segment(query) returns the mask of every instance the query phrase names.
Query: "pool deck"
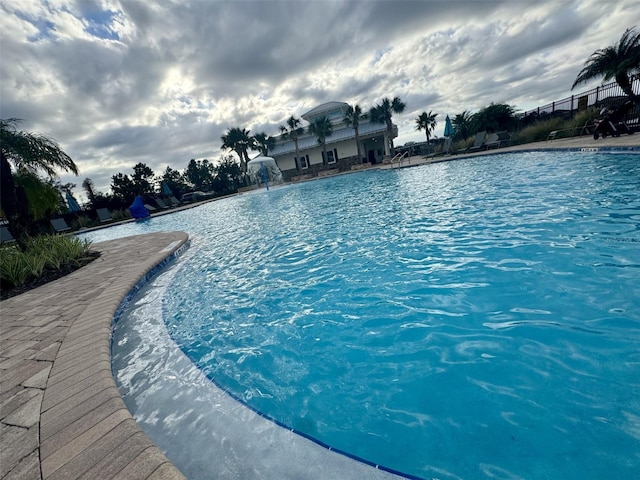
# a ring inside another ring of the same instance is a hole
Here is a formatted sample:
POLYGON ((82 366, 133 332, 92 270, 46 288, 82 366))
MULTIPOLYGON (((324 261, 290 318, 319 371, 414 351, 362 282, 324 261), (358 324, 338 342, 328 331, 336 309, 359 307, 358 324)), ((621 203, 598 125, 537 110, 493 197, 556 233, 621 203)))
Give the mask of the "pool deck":
MULTIPOLYGON (((0 302, 0 479, 133 479, 179 479, 184 477, 149 439, 132 417, 119 394, 112 375, 110 357, 111 327, 115 312, 126 296, 148 272, 172 255, 189 239, 183 232, 163 232, 98 243, 94 247, 102 253, 100 258, 72 274, 26 293, 0 302)), ((475 153, 471 156, 528 150, 599 148, 640 149, 640 134, 596 140, 586 137, 537 143, 475 153)), ((430 159, 414 157, 401 167, 467 158, 471 155, 456 155, 430 159)))
POLYGON ((132 237, 95 244, 102 256, 76 272, 26 293, 0 302, 0 479, 104 479, 111 478, 134 479, 180 479, 184 477, 142 431, 127 409, 119 393, 112 375, 110 357, 111 325, 116 311, 123 299, 147 273, 180 248, 189 238, 184 232, 171 232, 132 237))
POLYGON ((420 156, 414 156, 399 163, 387 164, 377 167, 384 169, 396 168, 400 167, 402 168, 426 164, 446 162, 468 158, 499 154, 527 151, 552 150, 580 150, 584 148, 591 149, 601 149, 605 151, 612 149, 627 149, 640 150, 640 132, 632 135, 622 135, 617 138, 610 137, 603 139, 594 140, 592 136, 586 136, 537 142, 528 144, 518 145, 497 149, 493 149, 468 153, 461 153, 453 155, 431 156, 424 157, 420 156))

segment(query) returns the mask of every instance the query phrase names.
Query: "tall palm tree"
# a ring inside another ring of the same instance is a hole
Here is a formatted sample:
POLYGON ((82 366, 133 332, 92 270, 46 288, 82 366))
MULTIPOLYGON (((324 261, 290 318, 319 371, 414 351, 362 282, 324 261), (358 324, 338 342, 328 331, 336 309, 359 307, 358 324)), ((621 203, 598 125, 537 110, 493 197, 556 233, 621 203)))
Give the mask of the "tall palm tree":
POLYGON ((622 36, 617 44, 601 49, 595 51, 587 60, 575 80, 572 89, 578 85, 586 82, 594 78, 603 77, 603 81, 614 79, 626 94, 631 97, 635 97, 631 83, 630 76, 640 72, 640 32, 636 33, 635 27, 626 29, 622 36))
POLYGON ((346 125, 353 128, 355 132, 355 137, 357 149, 358 163, 362 161, 361 147, 360 143, 359 130, 359 125, 360 121, 368 118, 367 113, 363 114, 360 106, 357 104, 354 106, 349 105, 345 113, 343 120, 346 125))
POLYGON ((51 178, 55 177, 57 168, 77 175, 79 170, 73 161, 59 146, 53 139, 44 136, 17 130, 16 126, 22 121, 18 119, 13 118, 0 121, 0 206, 8 222, 8 228, 18 245, 23 249, 26 245, 27 236, 37 234, 34 220, 29 211, 27 196, 24 189, 14 182, 11 165, 18 171, 24 171, 34 173, 41 171, 51 178))
POLYGON ((275 146, 275 139, 263 132, 261 132, 252 136, 250 140, 251 140, 250 147, 252 150, 259 151, 262 156, 268 156, 268 151, 275 146))
POLYGON ((286 125, 281 125, 280 130, 284 138, 289 138, 293 140, 295 146, 296 164, 296 168, 299 172, 301 169, 300 158, 298 140, 300 136, 304 134, 304 129, 301 125, 301 120, 292 116, 286 121, 286 125))
POLYGON ((392 115, 401 113, 405 110, 406 106, 400 99, 399 97, 394 97, 393 99, 383 98, 381 103, 371 108, 369 112, 369 115, 372 121, 379 123, 385 123, 387 128, 388 148, 388 153, 393 156, 395 154, 393 142, 393 132, 392 115))
POLYGON ((416 130, 420 131, 424 129, 426 134, 427 142, 427 147, 429 144, 430 137, 430 133, 434 130, 437 124, 436 119, 437 113, 432 113, 432 111, 427 112, 422 112, 416 119, 416 130))
POLYGON ((330 136, 333 132, 333 127, 330 121, 326 116, 322 116, 315 119, 309 126, 309 133, 314 135, 318 138, 318 143, 321 143, 323 147, 323 165, 327 165, 328 161, 326 145, 326 138, 330 136))
POLYGON ((452 122, 454 127, 454 136, 462 140, 466 140, 471 134, 472 116, 470 112, 466 110, 459 114, 456 114, 452 122))
POLYGON ((221 137, 223 149, 233 150, 239 157, 240 161, 240 168, 242 173, 247 173, 248 151, 251 140, 249 135, 250 131, 246 129, 237 127, 229 128, 227 133, 221 137))

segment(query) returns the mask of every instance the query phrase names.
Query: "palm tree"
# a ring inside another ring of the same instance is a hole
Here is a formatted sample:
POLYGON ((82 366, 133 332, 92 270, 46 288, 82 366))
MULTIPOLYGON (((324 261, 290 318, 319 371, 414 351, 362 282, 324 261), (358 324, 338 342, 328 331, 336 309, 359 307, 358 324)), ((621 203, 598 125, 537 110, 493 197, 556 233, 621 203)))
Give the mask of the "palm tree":
POLYGON ((640 33, 635 33, 635 27, 625 30, 617 45, 613 45, 602 49, 596 50, 586 61, 583 68, 578 75, 571 89, 594 78, 603 76, 603 81, 614 79, 626 94, 630 97, 635 97, 629 76, 640 72, 640 33))
POLYGON ((227 133, 221 137, 222 143, 222 148, 232 150, 237 154, 240 160, 240 168, 242 173, 246 173, 247 169, 248 155, 248 150, 250 143, 250 137, 249 135, 250 131, 243 128, 235 127, 229 129, 227 133))
POLYGON ((251 137, 250 142, 251 140, 250 147, 252 150, 259 151, 262 156, 268 156, 268 151, 275 146, 275 139, 263 132, 258 133, 251 137))
POLYGON ((327 165, 328 161, 326 145, 326 138, 330 136, 333 132, 333 127, 329 119, 325 116, 322 116, 315 119, 309 126, 309 133, 314 135, 318 138, 318 143, 321 143, 323 147, 323 165, 327 165))
POLYGON ((286 125, 281 125, 280 128, 283 137, 292 139, 294 141, 296 158, 296 168, 299 172, 301 170, 299 149, 298 140, 300 136, 304 134, 304 129, 301 125, 301 120, 292 116, 286 121, 286 125))
POLYGON ((427 112, 422 112, 416 119, 416 130, 420 131, 424 129, 426 134, 427 142, 427 146, 428 148, 430 138, 430 134, 435 128, 437 124, 436 119, 437 113, 432 113, 432 111, 427 112))
POLYGON ((37 234, 34 220, 29 211, 27 196, 24 189, 14 182, 11 165, 18 171, 30 172, 35 174, 39 171, 43 171, 46 175, 52 178, 56 176, 56 168, 78 175, 78 169, 72 159, 64 152, 60 148, 56 142, 50 138, 28 132, 19 131, 15 128, 22 120, 13 118, 5 120, 0 120, 0 206, 8 222, 8 228, 20 248, 25 248, 27 236, 37 234))
POLYGON ((359 134, 359 125, 360 121, 368 118, 368 114, 363 114, 360 106, 356 104, 355 106, 349 105, 345 113, 343 120, 346 125, 353 128, 355 132, 355 137, 357 149, 358 161, 359 162, 363 161, 362 160, 361 148, 359 134))
POLYGON ((472 114, 466 110, 459 114, 456 114, 452 122, 454 127, 454 136, 462 140, 466 140, 471 134, 472 114))
POLYGON ((392 101, 387 98, 384 98, 381 103, 370 109, 369 114, 372 121, 379 123, 385 123, 387 128, 387 133, 388 143, 387 148, 390 155, 394 156, 393 133, 392 115, 401 113, 405 110, 406 106, 400 99, 399 97, 394 97, 392 101))

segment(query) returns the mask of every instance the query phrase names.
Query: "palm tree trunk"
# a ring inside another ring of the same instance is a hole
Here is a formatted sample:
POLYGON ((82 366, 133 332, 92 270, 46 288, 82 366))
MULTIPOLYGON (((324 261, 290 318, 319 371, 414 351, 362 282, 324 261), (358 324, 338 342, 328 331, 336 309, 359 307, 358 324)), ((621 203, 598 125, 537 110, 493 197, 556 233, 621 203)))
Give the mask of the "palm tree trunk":
POLYGON ((360 141, 359 134, 359 129, 355 127, 355 135, 357 150, 358 159, 357 163, 359 164, 362 163, 362 158, 360 141))
POLYGON ((395 154, 394 144, 393 139, 393 126, 391 120, 387 120, 388 147, 389 153, 390 154, 392 158, 395 154))
POLYGON ((23 188, 15 184, 9 163, 3 152, 0 156, 0 204, 8 222, 7 227, 21 250, 25 251, 28 236, 36 234, 35 223, 29 212, 27 196, 23 188))
POLYGON ((621 88, 625 94, 632 98, 635 97, 629 77, 624 73, 620 73, 622 74, 616 75, 615 79, 618 84, 621 88))
POLYGON ((295 149, 296 155, 296 168, 299 174, 300 172, 301 174, 301 167, 302 169, 300 156, 299 154, 298 139, 296 138, 294 138, 295 149))

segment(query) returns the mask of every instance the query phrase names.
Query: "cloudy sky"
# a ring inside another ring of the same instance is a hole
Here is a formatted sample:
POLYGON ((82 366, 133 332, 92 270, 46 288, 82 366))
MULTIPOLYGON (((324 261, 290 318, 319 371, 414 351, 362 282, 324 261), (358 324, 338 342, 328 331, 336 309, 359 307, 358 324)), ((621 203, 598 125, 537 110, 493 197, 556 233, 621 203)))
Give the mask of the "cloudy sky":
POLYGON ((80 177, 61 175, 61 181, 77 183, 76 193, 82 198, 81 181, 91 177, 99 191, 107 192, 114 172, 131 173, 135 163, 144 162, 160 175, 167 166, 183 171, 190 159, 220 159, 220 138, 228 128, 237 126, 274 135, 289 115, 298 116, 326 101, 344 101, 367 109, 385 97, 399 96, 408 106, 404 113, 393 118, 400 130, 396 145, 425 137, 423 132, 415 132, 415 118, 423 111, 439 112, 436 135, 442 135, 445 115, 477 110, 493 102, 506 102, 523 111, 569 96, 571 85, 589 54, 617 42, 625 28, 640 24, 639 0, 378 1, 106 0, 0 0, 0 118, 23 118, 21 129, 47 135, 55 139, 80 167, 80 177))

